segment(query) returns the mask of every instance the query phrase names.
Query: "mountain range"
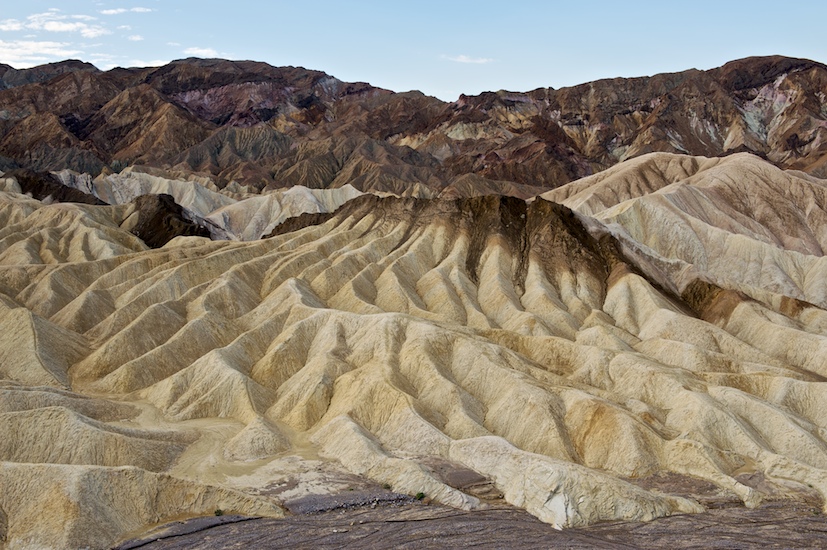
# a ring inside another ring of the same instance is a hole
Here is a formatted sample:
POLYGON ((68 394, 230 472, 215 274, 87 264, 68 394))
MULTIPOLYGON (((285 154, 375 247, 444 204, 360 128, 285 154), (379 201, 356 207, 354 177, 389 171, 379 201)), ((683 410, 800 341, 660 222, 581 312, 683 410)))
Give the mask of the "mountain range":
POLYGON ((826 104, 827 66, 812 61, 775 57, 741 59, 709 71, 692 70, 641 78, 604 80, 557 90, 551 88, 522 93, 501 91, 465 96, 450 104, 417 92, 395 93, 362 83, 345 83, 322 72, 243 61, 185 59, 158 68, 98 70, 85 62, 69 61, 23 70, 0 67, 0 167, 43 171, 68 169, 96 176, 136 164, 164 169, 168 174, 194 173, 212 177, 220 188, 233 181, 260 191, 285 187, 334 188, 349 184, 362 191, 388 192, 400 195, 461 197, 483 190, 523 197, 599 172, 623 160, 656 151, 707 157, 749 151, 785 169, 798 169, 817 176, 827 176, 826 104))
POLYGON ((0 66, 0 514, 0 546, 105 548, 143 534, 147 545, 198 516, 280 517, 362 486, 381 498, 425 501, 470 512, 518 507, 557 529, 702 512, 720 502, 699 497, 700 485, 739 509, 802 502, 821 515, 827 493, 827 260, 827 144, 827 66, 812 61, 774 57, 737 60, 718 69, 595 82, 567 89, 488 93, 447 103, 415 92, 397 93, 299 68, 275 68, 263 63, 189 59, 158 68, 99 70, 76 60, 24 70, 0 66))

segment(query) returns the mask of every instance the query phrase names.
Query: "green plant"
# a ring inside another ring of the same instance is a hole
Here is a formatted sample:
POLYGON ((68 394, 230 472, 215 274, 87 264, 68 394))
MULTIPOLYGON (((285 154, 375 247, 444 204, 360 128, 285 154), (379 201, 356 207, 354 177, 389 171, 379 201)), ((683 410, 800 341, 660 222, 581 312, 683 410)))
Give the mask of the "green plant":
POLYGON ((420 501, 424 499, 426 495, 422 492, 418 492, 415 496, 415 499, 420 501))
POLYGON ((216 509, 214 513, 216 517, 217 516, 222 516, 224 513, 222 509, 216 509))
POLYGON ((389 490, 391 489, 391 485, 389 483, 385 483, 382 485, 383 489, 389 490))

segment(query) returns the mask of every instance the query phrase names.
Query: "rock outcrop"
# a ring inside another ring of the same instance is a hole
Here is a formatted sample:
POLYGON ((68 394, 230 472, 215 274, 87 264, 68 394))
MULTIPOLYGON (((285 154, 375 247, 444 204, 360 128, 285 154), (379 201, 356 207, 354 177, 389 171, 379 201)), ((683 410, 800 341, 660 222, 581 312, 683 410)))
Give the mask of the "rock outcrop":
POLYGON ((203 225, 199 225, 187 217, 183 209, 174 200, 170 195, 162 194, 141 195, 134 201, 134 210, 124 222, 121 227, 127 228, 152 248, 160 248, 176 237, 185 236, 210 237, 210 232, 203 225))
POLYGON ((91 194, 79 189, 64 185, 59 178, 48 172, 36 172, 25 169, 15 169, 5 173, 2 177, 14 179, 20 188, 20 192, 45 203, 58 202, 68 202, 101 205, 107 204, 91 194))

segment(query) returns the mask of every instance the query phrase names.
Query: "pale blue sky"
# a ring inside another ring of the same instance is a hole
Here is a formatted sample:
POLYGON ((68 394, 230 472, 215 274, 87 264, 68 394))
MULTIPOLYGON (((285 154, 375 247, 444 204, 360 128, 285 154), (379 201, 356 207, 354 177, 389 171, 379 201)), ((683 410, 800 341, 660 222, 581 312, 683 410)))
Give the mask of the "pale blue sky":
POLYGON ((532 1, 514 2, 428 0, 404 2, 362 0, 342 1, 246 1, 138 0, 134 2, 87 0, 5 2, 0 14, 0 61, 19 68, 69 58, 78 58, 102 67, 156 65, 191 56, 260 60, 275 65, 293 65, 324 71, 345 81, 363 81, 397 91, 417 89, 448 101, 461 94, 503 89, 523 91, 550 86, 559 88, 601 78, 637 76, 695 68, 708 69, 733 59, 754 55, 779 54, 827 62, 827 43, 822 26, 827 19, 827 1, 792 2, 770 1, 735 2, 699 0, 681 3, 671 2, 532 1))

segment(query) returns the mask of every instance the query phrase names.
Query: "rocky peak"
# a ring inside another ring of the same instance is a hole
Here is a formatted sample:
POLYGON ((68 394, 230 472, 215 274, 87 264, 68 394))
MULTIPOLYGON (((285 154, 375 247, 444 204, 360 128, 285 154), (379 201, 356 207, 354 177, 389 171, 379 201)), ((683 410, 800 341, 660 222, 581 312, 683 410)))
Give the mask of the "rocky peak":
POLYGON ((11 66, 5 65, 0 66, 0 89, 7 89, 34 83, 44 82, 48 81, 57 76, 67 73, 82 71, 87 72, 100 72, 94 65, 78 60, 66 60, 64 61, 42 65, 27 69, 15 69, 11 66))

